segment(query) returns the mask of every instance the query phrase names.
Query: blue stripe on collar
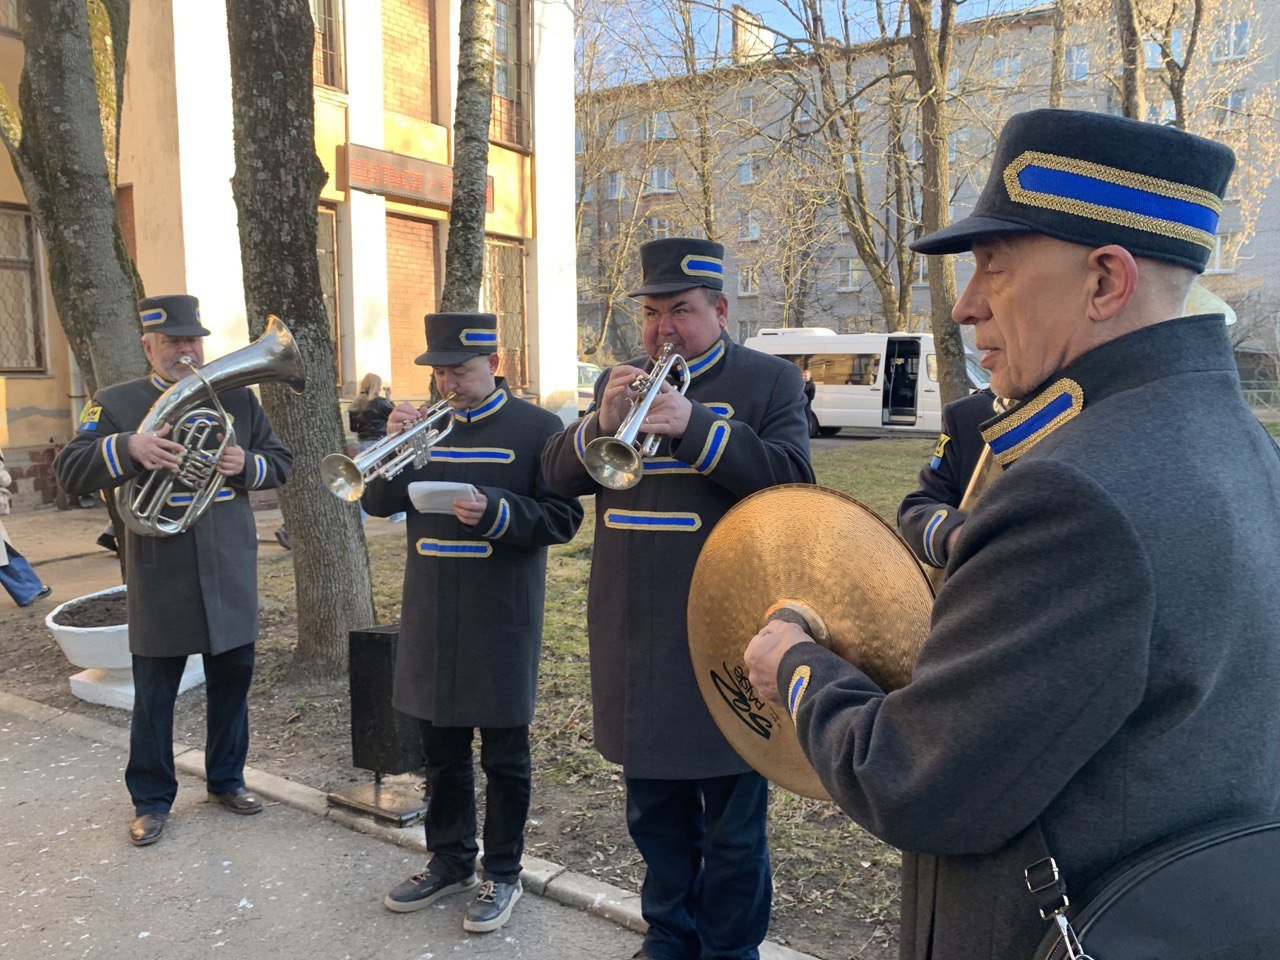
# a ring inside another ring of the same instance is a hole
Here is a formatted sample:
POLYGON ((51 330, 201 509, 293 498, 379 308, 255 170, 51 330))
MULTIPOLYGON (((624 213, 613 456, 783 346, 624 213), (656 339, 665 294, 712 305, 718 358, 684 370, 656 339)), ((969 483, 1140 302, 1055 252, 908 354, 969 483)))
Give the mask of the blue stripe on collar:
POLYGON ((726 348, 724 339, 718 339, 712 347, 698 357, 687 362, 690 376, 695 378, 713 367, 724 355, 726 348))
POLYGON ((173 385, 166 381, 157 374, 153 372, 150 376, 149 379, 152 385, 162 393, 168 390, 168 388, 173 385))
POLYGON ((464 411, 455 411, 455 417, 465 423, 473 423, 491 415, 501 409, 508 401, 509 395, 505 388, 499 387, 477 407, 464 411))
POLYGON ((990 446, 998 462, 1003 466, 1007 466, 1061 426, 1076 416, 1084 409, 1084 392, 1077 382, 1069 378, 1061 378, 1037 396, 1014 409, 982 432, 982 436, 990 446))

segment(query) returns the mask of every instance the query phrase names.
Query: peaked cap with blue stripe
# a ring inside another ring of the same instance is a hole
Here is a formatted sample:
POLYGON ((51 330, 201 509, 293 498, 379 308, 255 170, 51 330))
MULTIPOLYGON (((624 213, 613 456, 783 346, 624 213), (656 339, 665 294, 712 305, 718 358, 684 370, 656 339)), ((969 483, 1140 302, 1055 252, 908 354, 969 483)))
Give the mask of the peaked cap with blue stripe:
POLYGON ((697 287, 704 287, 718 291, 723 289, 725 249, 722 244, 699 238, 673 237, 648 241, 641 245, 642 286, 628 294, 632 297, 669 294, 697 287))
POLYGON ((1035 233, 1094 248, 1117 243, 1135 256, 1178 264, 1202 273, 1212 252, 1223 198, 1236 158, 1227 146, 1168 127, 1092 112, 1041 109, 1016 114, 1006 123, 999 138, 989 179, 970 216, 911 243, 912 249, 924 254, 951 254, 970 250, 974 241, 987 236, 1035 233))
POLYGON ((424 320, 428 350, 415 359, 417 365, 451 366, 463 363, 475 356, 497 353, 498 344, 497 321, 496 315, 489 313, 458 312, 426 314, 424 320))
POLYGON ((211 334, 200 322, 199 301, 195 296, 184 294, 172 294, 145 298, 137 302, 139 319, 143 333, 161 333, 175 337, 203 337, 211 334))

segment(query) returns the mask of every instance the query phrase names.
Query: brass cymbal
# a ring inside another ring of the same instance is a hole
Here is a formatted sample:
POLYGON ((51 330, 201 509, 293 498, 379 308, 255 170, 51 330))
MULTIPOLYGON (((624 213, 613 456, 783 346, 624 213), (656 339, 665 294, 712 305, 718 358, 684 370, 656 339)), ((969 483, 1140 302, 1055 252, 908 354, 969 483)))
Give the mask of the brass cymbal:
POLYGON ((804 614, 821 643, 865 672, 885 691, 905 686, 929 626, 933 594, 923 570, 897 532, 871 510, 843 493, 816 486, 795 484, 769 488, 740 501, 718 523, 702 548, 692 580, 688 608, 688 634, 692 661, 701 692, 719 728, 737 752, 765 777, 803 796, 830 799, 802 751, 787 711, 759 697, 750 682, 742 653, 772 611, 786 605, 804 614))

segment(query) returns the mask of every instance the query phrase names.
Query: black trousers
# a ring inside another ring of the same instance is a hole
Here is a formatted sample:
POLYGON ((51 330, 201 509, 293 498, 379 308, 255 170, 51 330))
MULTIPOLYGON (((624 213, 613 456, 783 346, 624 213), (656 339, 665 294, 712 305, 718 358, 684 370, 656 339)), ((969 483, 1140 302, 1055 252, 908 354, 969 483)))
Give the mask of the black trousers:
MULTIPOLYGON (((178 689, 187 658, 132 656, 135 691, 135 703, 132 717, 130 755, 124 779, 138 815, 169 811, 177 794, 173 749, 173 715, 178 689)), ((223 793, 244 787, 243 772, 249 741, 247 697, 252 678, 255 650, 251 643, 217 655, 204 654, 207 733, 205 756, 207 788, 210 793, 223 793)))
POLYGON ((644 941, 644 951, 656 960, 759 960, 759 946, 767 932, 771 909, 771 871, 766 839, 767 781, 754 771, 737 775, 691 780, 626 779, 628 829, 647 866, 641 893, 642 914, 650 927, 644 941))
MULTIPOLYGON (((476 839, 476 810, 472 753, 473 727, 438 727, 426 720, 419 721, 429 800, 425 826, 427 848, 431 855, 429 871, 454 882, 473 873, 478 850, 476 839)), ((513 882, 519 878, 531 787, 531 762, 528 725, 510 728, 481 728, 481 764, 486 776, 486 809, 482 873, 487 880, 513 882)))

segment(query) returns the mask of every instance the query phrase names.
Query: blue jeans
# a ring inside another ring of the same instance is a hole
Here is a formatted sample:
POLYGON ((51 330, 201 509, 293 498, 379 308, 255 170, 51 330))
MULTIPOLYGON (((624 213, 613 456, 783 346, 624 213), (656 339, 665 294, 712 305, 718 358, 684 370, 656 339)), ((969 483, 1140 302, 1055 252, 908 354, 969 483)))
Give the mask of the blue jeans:
MULTIPOLYGON (((176 698, 187 657, 152 657, 133 655, 135 702, 132 718, 130 752, 125 781, 138 815, 169 812, 178 791, 173 752, 173 715, 176 698)), ((249 740, 247 698, 253 670, 255 649, 251 643, 217 655, 205 654, 207 738, 205 757, 207 788, 210 793, 223 793, 244 787, 243 772, 249 740)))
POLYGON ((0 581, 17 605, 24 606, 32 602, 38 593, 43 589, 44 585, 27 560, 9 544, 3 544, 10 562, 5 566, 0 566, 0 581))
POLYGON ((649 925, 643 949, 656 960, 756 960, 769 923, 771 906, 771 873, 766 839, 767 781, 756 772, 696 780, 659 780, 626 778, 628 828, 647 866, 641 893, 642 914, 649 925))

